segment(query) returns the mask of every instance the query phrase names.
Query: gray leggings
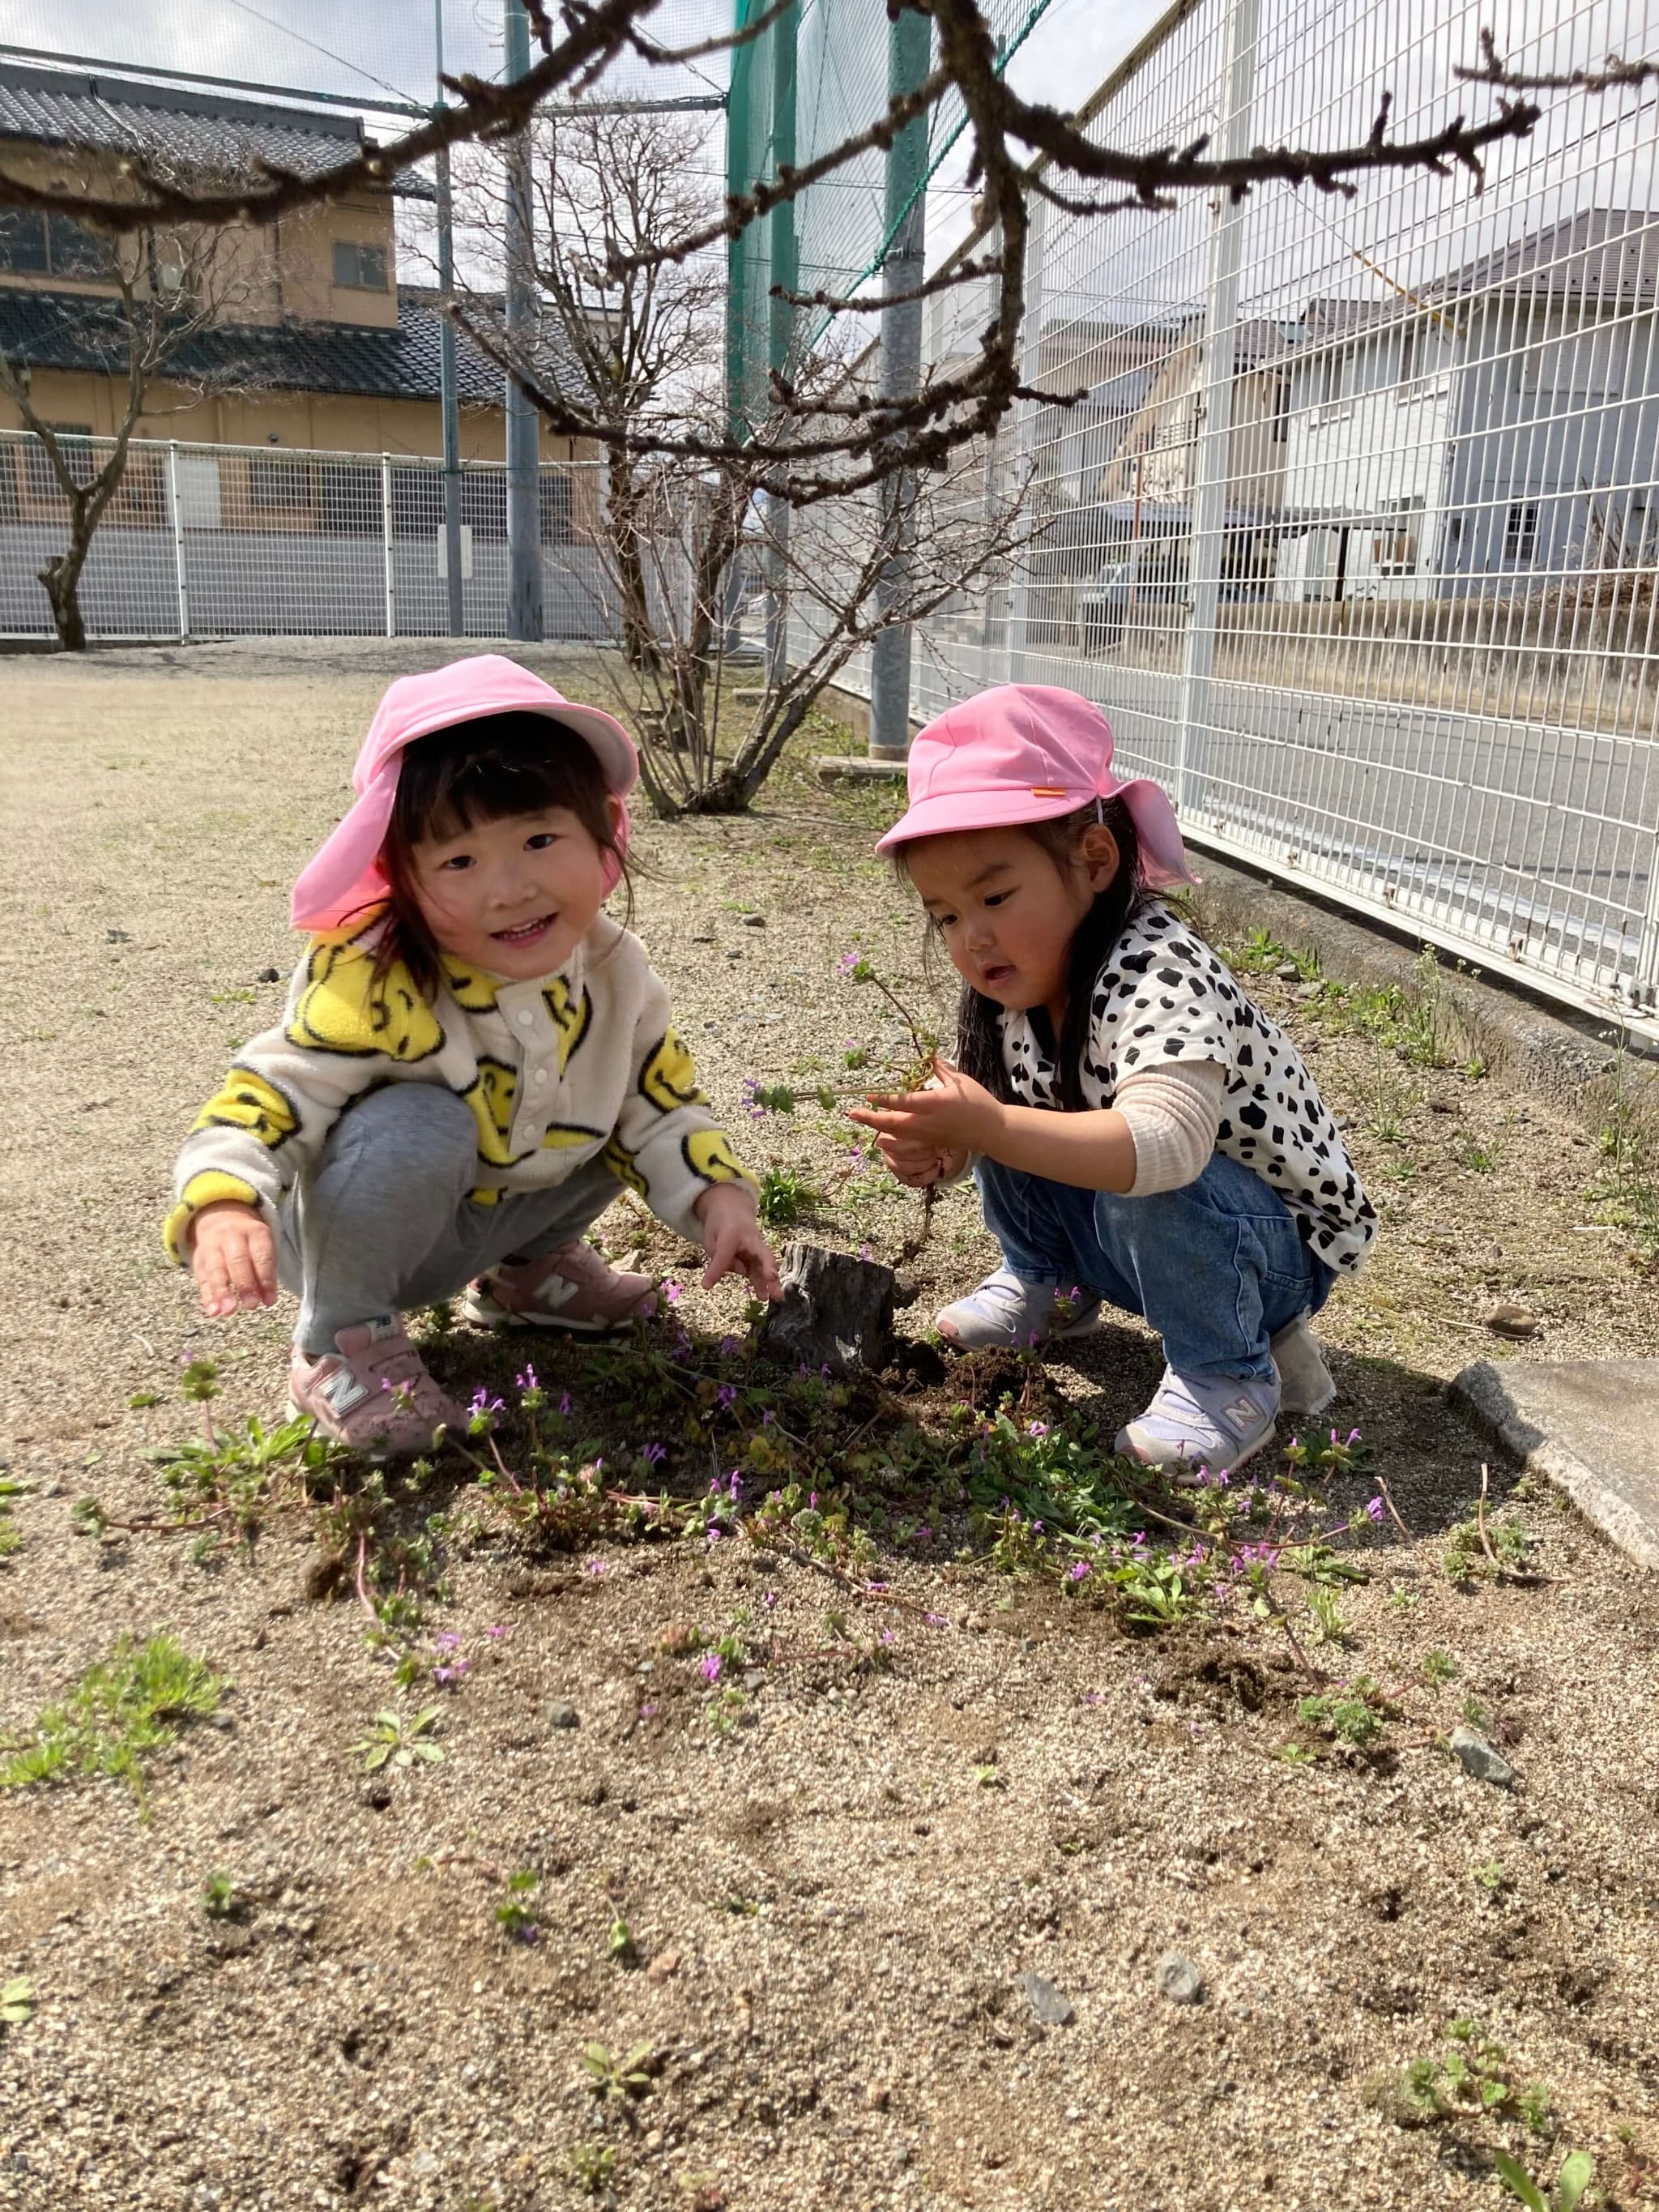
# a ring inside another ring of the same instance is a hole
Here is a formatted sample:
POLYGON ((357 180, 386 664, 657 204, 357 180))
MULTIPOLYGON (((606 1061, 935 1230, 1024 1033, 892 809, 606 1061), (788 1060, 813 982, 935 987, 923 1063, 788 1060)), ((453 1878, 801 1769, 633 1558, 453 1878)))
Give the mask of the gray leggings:
POLYGON ((337 1332, 371 1318, 448 1300, 475 1276, 507 1259, 541 1256, 580 1237, 618 1195, 617 1180, 597 1158, 553 1188, 508 1196, 495 1205, 477 1205, 467 1195, 478 1182, 477 1124, 465 1103, 435 1084, 402 1081, 372 1093, 343 1112, 331 1131, 313 1167, 288 1194, 280 1210, 279 1279, 301 1299, 296 1342, 313 1356, 334 1350, 337 1332))

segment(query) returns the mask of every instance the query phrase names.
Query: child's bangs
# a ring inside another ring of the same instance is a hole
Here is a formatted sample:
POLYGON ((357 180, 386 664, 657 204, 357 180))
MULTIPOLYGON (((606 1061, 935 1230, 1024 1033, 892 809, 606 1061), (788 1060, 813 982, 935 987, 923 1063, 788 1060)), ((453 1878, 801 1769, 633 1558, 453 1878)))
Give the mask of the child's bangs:
POLYGON ((400 775, 396 810, 398 827, 409 843, 449 842, 489 823, 562 807, 585 819, 604 819, 605 782, 598 758, 580 737, 540 715, 513 714, 482 719, 460 731, 440 731, 409 747, 400 775))

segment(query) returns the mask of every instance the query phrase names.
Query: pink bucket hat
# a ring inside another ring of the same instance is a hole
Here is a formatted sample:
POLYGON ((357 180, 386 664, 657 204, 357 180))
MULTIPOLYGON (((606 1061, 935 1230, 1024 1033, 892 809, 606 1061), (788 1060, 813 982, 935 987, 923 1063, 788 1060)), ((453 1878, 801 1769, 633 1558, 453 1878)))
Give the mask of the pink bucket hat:
POLYGON ((887 853, 912 840, 959 831, 1016 826, 1064 816, 1098 799, 1121 797, 1129 809, 1139 840, 1145 875, 1154 884, 1194 883, 1170 801, 1160 785, 1146 778, 1121 781, 1112 773, 1112 729, 1102 710, 1079 695, 1054 686, 1006 685, 991 689, 948 709, 916 734, 908 762, 908 812, 878 842, 877 851, 887 853))
MULTIPOLYGON (((588 744, 600 763, 607 790, 620 799, 632 788, 639 776, 636 750, 621 723, 599 709, 568 702, 544 679, 503 655, 484 654, 461 659, 440 669, 394 680, 380 701, 354 767, 352 781, 358 799, 297 878, 289 902, 291 926, 307 932, 332 928, 389 894, 378 857, 392 818, 403 751, 413 741, 438 730, 503 712, 540 714, 588 744)), ((607 866, 607 890, 620 872, 614 860, 607 866)), ((626 847, 628 821, 623 812, 618 842, 626 847)))

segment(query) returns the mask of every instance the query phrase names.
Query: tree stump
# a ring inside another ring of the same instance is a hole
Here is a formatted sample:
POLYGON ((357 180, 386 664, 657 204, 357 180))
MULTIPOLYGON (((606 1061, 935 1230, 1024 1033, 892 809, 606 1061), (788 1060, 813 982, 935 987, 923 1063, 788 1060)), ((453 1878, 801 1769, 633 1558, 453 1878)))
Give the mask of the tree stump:
POLYGON ((761 1329, 760 1350, 778 1363, 792 1367, 803 1363, 815 1374, 825 1367, 840 1376, 861 1365, 878 1372, 892 1358, 896 1277, 886 1266, 793 1241, 785 1248, 780 1261, 784 1297, 771 1307, 761 1329))

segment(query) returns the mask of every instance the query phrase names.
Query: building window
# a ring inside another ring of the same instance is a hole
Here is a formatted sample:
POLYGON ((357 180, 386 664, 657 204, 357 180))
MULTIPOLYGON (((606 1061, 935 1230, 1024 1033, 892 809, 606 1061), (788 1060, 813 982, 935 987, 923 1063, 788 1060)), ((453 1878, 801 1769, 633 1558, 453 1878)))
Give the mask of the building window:
POLYGON ((1531 564, 1535 559, 1537 550, 1540 503, 1536 501, 1513 502, 1508 507, 1505 522, 1503 554, 1504 560, 1518 563, 1531 564))
POLYGON ((1420 495, 1407 499, 1382 502, 1382 514, 1384 527, 1373 538, 1373 561, 1379 574, 1386 575, 1412 575, 1418 572, 1420 523, 1425 502, 1420 495))
POLYGON ((1291 400, 1290 375, 1282 372, 1273 379, 1271 407, 1271 437, 1273 443, 1283 443, 1287 438, 1291 400))
POLYGON ((43 274, 49 270, 45 216, 21 210, 0 210, 0 269, 18 273, 43 274))
POLYGON ((107 280, 112 274, 113 247, 112 240, 73 217, 58 214, 47 216, 21 209, 0 211, 0 269, 17 273, 107 280))
POLYGON ((254 457, 249 460, 249 505, 256 510, 290 512, 309 510, 313 504, 311 465, 288 457, 254 457))
POLYGON ((383 246, 337 240, 332 244, 332 266, 333 283, 337 288, 384 292, 388 289, 386 251, 383 246))

